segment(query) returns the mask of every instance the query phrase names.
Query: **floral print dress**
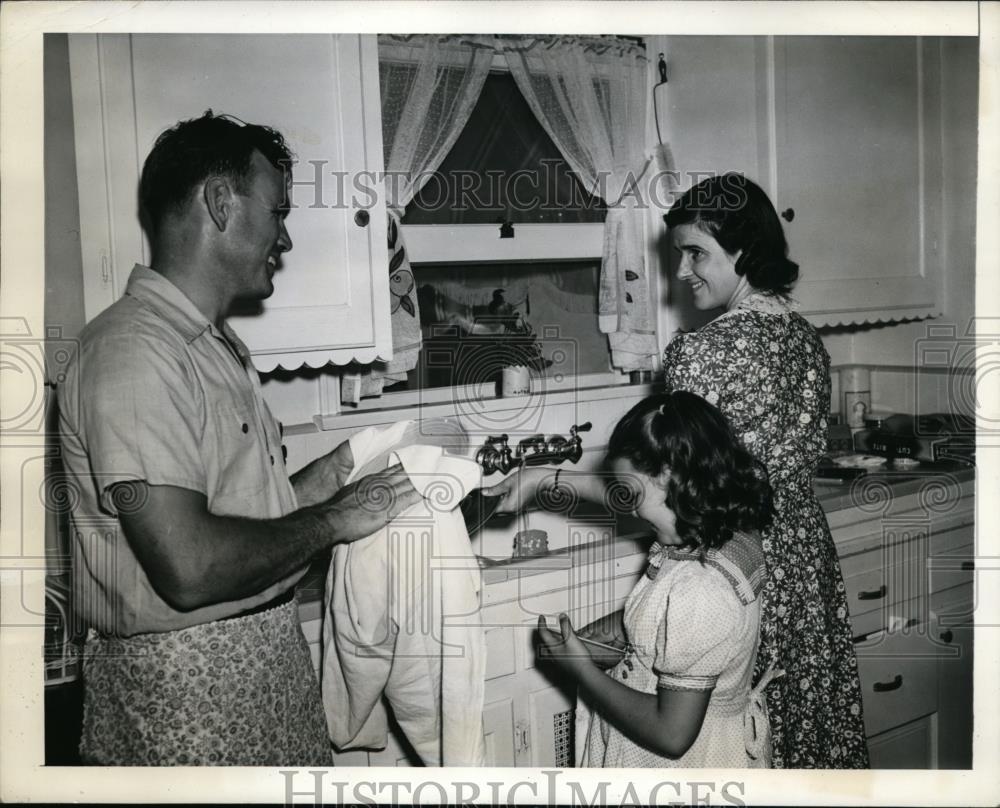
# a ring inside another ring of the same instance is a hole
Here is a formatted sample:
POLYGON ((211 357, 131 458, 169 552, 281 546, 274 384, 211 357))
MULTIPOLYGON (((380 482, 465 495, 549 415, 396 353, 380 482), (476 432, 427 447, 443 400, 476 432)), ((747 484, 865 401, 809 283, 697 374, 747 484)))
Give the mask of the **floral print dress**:
POLYGON ((811 487, 812 474, 825 451, 830 399, 829 358, 815 329, 780 297, 756 293, 698 331, 673 338, 663 355, 667 390, 683 389, 699 395, 720 408, 748 449, 765 464, 775 495, 776 520, 762 536, 768 576, 762 600, 761 643, 756 669, 758 677, 773 664, 787 674, 767 689, 775 768, 863 768, 868 767, 859 678, 842 574, 826 517, 811 487))

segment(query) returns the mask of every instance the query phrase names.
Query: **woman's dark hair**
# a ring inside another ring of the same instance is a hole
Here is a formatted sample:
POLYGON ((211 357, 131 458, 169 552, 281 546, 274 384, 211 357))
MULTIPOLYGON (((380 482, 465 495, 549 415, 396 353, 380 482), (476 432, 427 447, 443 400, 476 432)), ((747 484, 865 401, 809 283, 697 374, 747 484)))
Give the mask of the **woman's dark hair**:
POLYGON ((239 193, 247 193, 253 178, 252 155, 256 149, 279 171, 289 171, 292 154, 281 134, 270 127, 246 123, 225 115, 215 115, 209 109, 203 116, 181 122, 159 135, 143 167, 139 190, 139 199, 142 222, 151 238, 155 236, 165 214, 182 210, 192 192, 200 183, 213 176, 224 176, 231 179, 239 193))
POLYGON ((773 515, 772 492, 764 467, 742 445, 719 410, 697 395, 684 391, 652 395, 637 404, 616 424, 608 445, 608 460, 627 459, 638 472, 654 477, 669 469, 665 501, 675 516, 677 533, 684 543, 707 549, 720 546, 730 539, 735 531, 761 530, 770 524, 773 515))
POLYGON ((694 224, 713 237, 730 256, 743 251, 735 265, 736 274, 746 277, 749 284, 757 290, 774 294, 787 294, 798 278, 799 266, 787 258, 788 247, 780 220, 766 193, 755 183, 739 174, 729 173, 706 179, 687 190, 663 218, 670 229, 681 225, 694 224))

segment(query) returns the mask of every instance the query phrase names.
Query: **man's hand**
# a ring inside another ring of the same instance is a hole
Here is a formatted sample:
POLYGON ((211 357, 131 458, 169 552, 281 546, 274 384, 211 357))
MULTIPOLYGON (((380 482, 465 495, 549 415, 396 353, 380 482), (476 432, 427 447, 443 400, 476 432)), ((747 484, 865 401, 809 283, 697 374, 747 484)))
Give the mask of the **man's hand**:
POLYGON ((339 524, 340 544, 369 536, 379 530, 406 510, 419 502, 421 497, 400 464, 396 464, 382 471, 365 476, 340 489, 330 500, 316 507, 332 522, 339 524))
POLYGON ((538 651, 538 659, 553 663, 563 672, 574 677, 579 677, 584 666, 592 666, 590 653, 574 632, 568 615, 563 614, 559 615, 560 630, 558 634, 547 627, 545 616, 539 616, 537 632, 539 640, 538 651))
POLYGON ((345 440, 333 450, 292 475, 291 480, 299 506, 304 507, 325 502, 335 495, 344 485, 354 467, 354 461, 349 442, 345 440))

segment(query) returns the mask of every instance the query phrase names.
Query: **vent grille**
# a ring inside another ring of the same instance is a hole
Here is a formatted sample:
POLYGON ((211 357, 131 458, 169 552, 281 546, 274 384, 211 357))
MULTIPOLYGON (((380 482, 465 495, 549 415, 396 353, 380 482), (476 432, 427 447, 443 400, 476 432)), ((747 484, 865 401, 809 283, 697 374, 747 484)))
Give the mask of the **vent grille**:
POLYGON ((554 764, 555 768, 570 768, 575 766, 575 757, 573 740, 574 732, 574 711, 571 709, 553 714, 554 764))

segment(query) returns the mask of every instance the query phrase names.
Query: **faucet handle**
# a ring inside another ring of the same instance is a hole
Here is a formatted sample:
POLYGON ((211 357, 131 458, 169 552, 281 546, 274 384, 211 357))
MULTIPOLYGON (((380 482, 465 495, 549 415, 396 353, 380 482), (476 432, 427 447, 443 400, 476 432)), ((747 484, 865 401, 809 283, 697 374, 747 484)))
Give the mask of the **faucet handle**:
POLYGON ((578 433, 591 431, 592 427, 592 423, 588 421, 581 425, 573 425, 570 429, 570 433, 572 437, 576 437, 578 433))

